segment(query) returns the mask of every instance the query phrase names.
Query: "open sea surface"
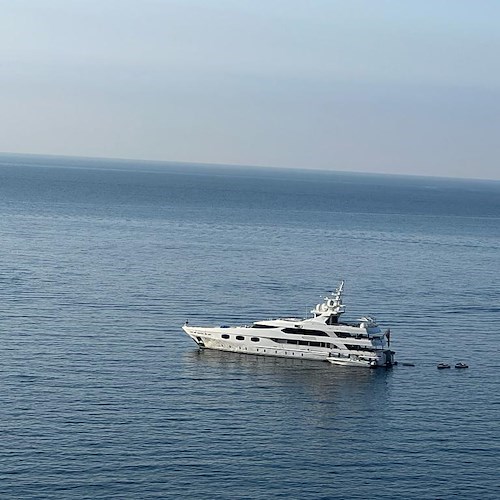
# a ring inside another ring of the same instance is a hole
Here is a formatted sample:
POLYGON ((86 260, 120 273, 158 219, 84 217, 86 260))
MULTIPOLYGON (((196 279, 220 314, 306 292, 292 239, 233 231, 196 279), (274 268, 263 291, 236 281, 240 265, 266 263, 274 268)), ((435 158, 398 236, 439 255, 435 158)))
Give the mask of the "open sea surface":
POLYGON ((145 162, 11 155, 1 154, 0 163, 0 499, 129 499, 140 498, 249 499, 499 499, 500 487, 500 182, 145 162), (384 329, 390 326, 398 367, 373 370, 335 366, 325 363, 200 350, 181 330, 182 324, 242 324, 278 316, 303 316, 344 278, 347 320, 373 314, 384 329), (469 363, 467 371, 452 368, 458 360, 469 363), (453 364, 450 370, 436 370, 440 361, 453 364))

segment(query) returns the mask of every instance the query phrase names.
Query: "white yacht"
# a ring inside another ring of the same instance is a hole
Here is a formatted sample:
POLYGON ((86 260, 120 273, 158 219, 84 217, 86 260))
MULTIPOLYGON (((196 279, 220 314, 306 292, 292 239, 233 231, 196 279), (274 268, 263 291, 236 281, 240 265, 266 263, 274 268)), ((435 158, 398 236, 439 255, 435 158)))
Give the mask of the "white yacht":
POLYGON ((340 315, 345 312, 345 306, 341 303, 344 284, 343 280, 335 291, 311 311, 312 317, 304 319, 298 318, 284 318, 254 322, 252 325, 230 327, 226 326, 212 327, 190 326, 187 321, 183 327, 184 332, 195 341, 200 348, 214 349, 249 354, 327 361, 334 364, 369 367, 390 366, 394 363, 394 352, 390 348, 390 329, 383 332, 372 317, 367 316, 352 322, 339 321, 340 315))

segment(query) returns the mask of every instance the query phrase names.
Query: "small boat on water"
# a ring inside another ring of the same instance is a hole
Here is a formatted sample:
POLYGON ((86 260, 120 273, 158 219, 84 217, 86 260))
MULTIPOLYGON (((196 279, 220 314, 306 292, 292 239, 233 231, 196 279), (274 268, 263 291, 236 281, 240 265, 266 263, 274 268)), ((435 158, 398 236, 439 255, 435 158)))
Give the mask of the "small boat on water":
POLYGON ((210 327, 204 326, 191 326, 187 321, 182 328, 185 333, 201 348, 229 351, 247 354, 327 361, 333 364, 374 368, 382 366, 388 367, 394 365, 394 352, 390 348, 390 330, 382 331, 373 317, 365 316, 355 321, 340 321, 340 315, 346 311, 342 301, 344 280, 335 291, 311 311, 313 317, 305 318, 283 318, 259 321, 255 322, 251 325, 210 327))
POLYGON ((463 369, 468 368, 468 365, 466 363, 460 362, 456 364, 455 363, 455 368, 458 369, 463 369))
POLYGON ((437 365, 437 369, 446 369, 450 368, 450 365, 446 363, 440 363, 437 365))

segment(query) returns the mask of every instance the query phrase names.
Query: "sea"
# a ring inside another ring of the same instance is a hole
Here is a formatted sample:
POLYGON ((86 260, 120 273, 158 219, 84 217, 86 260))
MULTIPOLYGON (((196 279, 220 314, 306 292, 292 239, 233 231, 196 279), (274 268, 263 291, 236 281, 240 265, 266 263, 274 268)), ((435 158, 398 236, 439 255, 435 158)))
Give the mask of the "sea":
POLYGON ((326 171, 2 154, 0 160, 0 499, 499 499, 500 487, 500 181, 379 175, 326 171), (387 370, 335 366, 328 363, 201 350, 180 329, 187 319, 193 325, 245 324, 274 317, 304 316, 344 279, 345 320, 374 315, 382 328, 391 328, 391 345, 399 364, 387 370), (469 369, 454 369, 456 362, 467 362, 469 369), (451 369, 437 370, 439 362, 450 363, 451 369))

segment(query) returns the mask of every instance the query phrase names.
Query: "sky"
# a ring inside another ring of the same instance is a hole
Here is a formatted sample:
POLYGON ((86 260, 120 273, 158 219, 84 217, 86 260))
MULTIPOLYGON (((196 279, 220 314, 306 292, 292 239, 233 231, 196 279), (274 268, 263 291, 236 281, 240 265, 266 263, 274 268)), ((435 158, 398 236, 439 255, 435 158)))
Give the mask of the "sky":
POLYGON ((5 152, 341 170, 348 171, 500 179, 500 0, 51 0, 0 0, 0 151, 5 152))

